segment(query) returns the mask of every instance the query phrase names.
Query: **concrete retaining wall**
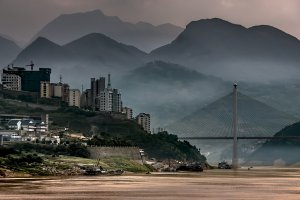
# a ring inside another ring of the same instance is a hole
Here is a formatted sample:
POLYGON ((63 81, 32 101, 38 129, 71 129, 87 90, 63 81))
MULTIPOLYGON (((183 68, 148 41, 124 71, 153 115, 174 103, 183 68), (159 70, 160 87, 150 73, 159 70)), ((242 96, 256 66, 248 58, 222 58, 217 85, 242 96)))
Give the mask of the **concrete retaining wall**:
POLYGON ((141 156, 138 147, 88 147, 88 149, 90 152, 90 158, 95 159, 101 158, 100 159, 107 157, 124 157, 135 160, 141 160, 141 156))

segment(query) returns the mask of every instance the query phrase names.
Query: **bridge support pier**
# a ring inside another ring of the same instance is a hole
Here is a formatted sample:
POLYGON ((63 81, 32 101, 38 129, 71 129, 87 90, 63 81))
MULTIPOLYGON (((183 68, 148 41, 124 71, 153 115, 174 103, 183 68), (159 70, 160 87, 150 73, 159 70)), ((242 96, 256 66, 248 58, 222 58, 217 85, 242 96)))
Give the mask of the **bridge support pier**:
POLYGON ((234 83, 233 94, 233 152, 232 163, 233 169, 237 169, 239 167, 238 158, 238 124, 237 107, 237 85, 238 84, 234 83))

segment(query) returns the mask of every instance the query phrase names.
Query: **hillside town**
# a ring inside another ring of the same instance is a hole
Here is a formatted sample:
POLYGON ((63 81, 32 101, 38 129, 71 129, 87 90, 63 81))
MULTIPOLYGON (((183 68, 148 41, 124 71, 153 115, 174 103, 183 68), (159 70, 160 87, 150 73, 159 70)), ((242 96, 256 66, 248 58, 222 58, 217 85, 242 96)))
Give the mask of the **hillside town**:
MULTIPOLYGON (((24 67, 18 67, 11 65, 4 68, 1 75, 0 96, 19 97, 21 96, 25 99, 36 99, 37 103, 45 101, 47 103, 59 102, 59 106, 63 104, 70 107, 76 107, 86 111, 103 113, 111 116, 126 120, 131 120, 139 124, 147 133, 151 133, 150 128, 150 114, 144 113, 139 113, 135 118, 133 115, 133 109, 122 105, 121 92, 117 89, 112 87, 110 73, 108 75, 106 84, 106 77, 91 78, 90 84, 90 88, 83 91, 69 87, 71 86, 67 83, 63 83, 61 75, 59 83, 52 83, 50 78, 51 72, 51 68, 40 68, 36 69, 34 63, 32 62, 24 67)), ((8 140, 29 141, 42 140, 50 141, 50 143, 60 143, 60 139, 58 134, 48 134, 54 132, 49 129, 49 114, 38 116, 4 114, 0 113, 0 126, 2 134, 1 135, 1 142, 3 142, 3 135, 8 137, 8 140)), ((71 136, 75 137, 79 136, 71 136)))

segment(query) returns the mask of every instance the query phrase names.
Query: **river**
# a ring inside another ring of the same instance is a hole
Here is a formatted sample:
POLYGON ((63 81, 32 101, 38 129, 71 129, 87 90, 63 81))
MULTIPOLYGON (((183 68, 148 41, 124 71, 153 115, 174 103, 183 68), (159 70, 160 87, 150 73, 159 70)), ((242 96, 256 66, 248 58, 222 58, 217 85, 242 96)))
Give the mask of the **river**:
POLYGON ((223 200, 244 199, 267 200, 271 199, 300 200, 300 168, 258 168, 254 167, 253 169, 242 168, 237 171, 227 170, 207 170, 202 173, 153 173, 149 175, 143 174, 127 174, 120 176, 100 176, 60 177, 32 178, 0 178, 0 199, 10 200, 25 199, 31 200, 40 199, 44 200, 49 199, 93 199, 120 200, 139 200, 143 199, 154 200, 170 199, 174 200, 195 199, 223 200))

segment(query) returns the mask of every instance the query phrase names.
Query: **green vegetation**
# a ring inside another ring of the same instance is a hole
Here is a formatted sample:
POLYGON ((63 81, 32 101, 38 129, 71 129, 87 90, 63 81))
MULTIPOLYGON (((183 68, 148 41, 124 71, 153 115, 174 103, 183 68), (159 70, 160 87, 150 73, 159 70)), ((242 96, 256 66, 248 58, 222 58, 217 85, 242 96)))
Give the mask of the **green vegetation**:
MULTIPOLYGON (((8 171, 21 174, 23 173, 33 175, 74 175, 83 173, 81 169, 82 166, 92 166, 96 165, 96 160, 87 158, 70 156, 62 155, 58 155, 57 153, 71 154, 67 148, 62 148, 62 146, 50 145, 45 145, 26 143, 20 143, 18 144, 13 144, 6 146, 2 146, 0 149, 0 175, 5 174, 4 171, 8 171), (61 149, 58 151, 56 150, 61 149)), ((152 171, 152 168, 148 166, 140 164, 134 161, 130 160, 126 158, 116 157, 109 157, 100 161, 99 164, 102 167, 107 170, 111 170, 120 169, 127 171, 134 172, 143 172, 152 171)))
MULTIPOLYGON (((16 143, 13 143, 9 144, 5 147, 1 147, 0 150, 2 152, 8 152, 6 155, 13 153, 31 152, 35 152, 50 155, 60 155, 75 156, 80 157, 87 158, 91 155, 90 154, 86 147, 78 143, 72 143, 68 145, 57 145, 39 144, 27 142, 20 142, 16 143)), ((1 155, 5 156, 5 153, 1 153, 1 155)))
MULTIPOLYGON (((52 121, 50 128, 53 129, 61 129, 64 127, 69 126, 71 132, 80 133, 89 137, 94 136, 90 142, 88 143, 92 145, 133 146, 137 146, 144 149, 148 156, 149 157, 153 157, 159 159, 172 159, 192 161, 198 161, 205 162, 206 158, 202 155, 196 147, 191 145, 186 141, 179 141, 177 136, 169 134, 166 131, 158 134, 150 134, 146 132, 135 122, 131 120, 123 120, 114 118, 110 115, 102 113, 98 113, 87 111, 73 107, 61 107, 55 111, 51 111, 50 116, 50 121, 52 121)), ((0 100, 0 105, 6 113, 9 113, 38 115, 47 113, 48 112, 38 108, 33 109, 28 107, 13 106, 0 100)), ((72 154, 63 154, 67 156, 72 154)), ((60 146, 56 151, 59 151, 60 146)), ((74 154, 78 155, 78 152, 74 154)))
POLYGON ((109 158, 105 158, 101 160, 101 161, 109 166, 109 168, 114 169, 121 169, 132 172, 144 172, 151 171, 146 165, 142 165, 138 163, 127 158, 117 157, 111 157, 109 158))

